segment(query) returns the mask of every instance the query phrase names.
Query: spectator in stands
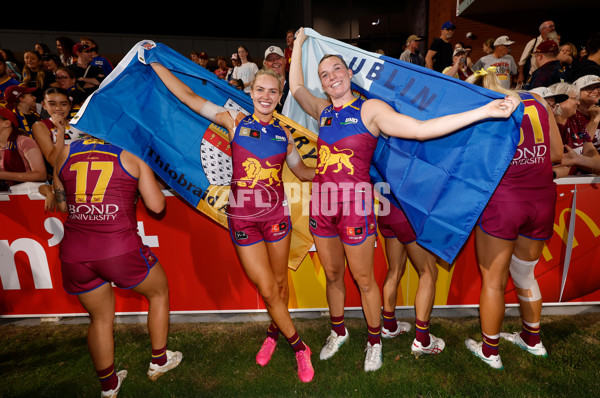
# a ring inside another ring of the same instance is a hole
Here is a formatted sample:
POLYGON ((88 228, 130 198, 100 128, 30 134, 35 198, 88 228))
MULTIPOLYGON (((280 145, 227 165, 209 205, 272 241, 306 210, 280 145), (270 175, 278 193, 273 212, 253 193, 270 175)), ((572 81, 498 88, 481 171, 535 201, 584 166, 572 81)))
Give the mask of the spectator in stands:
POLYGON ((236 67, 233 72, 232 78, 237 79, 241 79, 244 83, 244 92, 249 94, 251 89, 250 85, 255 75, 258 70, 258 66, 253 62, 248 52, 247 48, 243 46, 239 46, 237 51, 238 57, 240 61, 240 66, 236 67))
POLYGON ((19 128, 29 135, 32 135, 32 127, 34 123, 41 119, 36 110, 36 98, 33 94, 37 88, 14 85, 6 88, 4 93, 7 106, 7 108, 13 110, 19 123, 19 128))
POLYGON ((289 92, 289 82, 286 78, 285 62, 285 56, 283 51, 279 47, 275 46, 270 46, 265 52, 264 58, 263 65, 266 69, 271 69, 275 71, 281 77, 282 81, 282 95, 276 107, 276 111, 281 113, 284 104, 286 99, 289 92))
POLYGON ((41 103, 43 99, 43 92, 55 83, 55 79, 53 74, 44 70, 42 59, 38 52, 32 50, 24 52, 24 60, 25 64, 23 68, 23 85, 27 87, 36 87, 37 89, 34 93, 37 103, 41 103))
POLYGON ((47 53, 43 55, 42 54, 42 59, 44 70, 45 70, 53 74, 55 74, 58 67, 63 66, 59 56, 55 54, 51 53, 47 53))
POLYGON ((561 61, 561 67, 566 80, 564 81, 571 82, 572 80, 572 70, 578 65, 579 59, 577 48, 573 43, 568 42, 560 46, 559 52, 568 60, 569 58, 573 61, 570 62, 566 61, 561 61))
POLYGON ((239 90, 243 90, 243 81, 242 81, 239 79, 233 79, 229 81, 229 84, 235 88, 239 90))
POLYGON ((37 42, 39 43, 35 43, 34 48, 42 57, 46 54, 47 54, 51 53, 50 48, 45 43, 37 42))
POLYGON ((475 71, 488 68, 492 66, 496 68, 496 75, 505 89, 510 89, 512 76, 517 74, 518 68, 512 56, 509 54, 511 45, 516 42, 510 40, 508 36, 504 35, 497 38, 494 42, 494 49, 492 53, 482 57, 474 64, 473 69, 475 71))
POLYGON ((600 118, 600 76, 594 75, 586 75, 576 80, 573 84, 580 89, 580 103, 577 109, 576 115, 574 117, 580 127, 585 128, 591 138, 596 150, 600 151, 600 130, 599 126, 600 118))
POLYGON ((78 84, 81 86, 88 95, 97 89, 101 82, 106 76, 101 68, 91 64, 93 56, 90 47, 85 44, 78 43, 73 46, 73 52, 77 57, 77 62, 68 66, 74 73, 77 77, 78 84))
POLYGON ((0 56, 5 60, 8 74, 11 78, 21 81, 22 79, 22 73, 17 61, 14 55, 11 50, 7 49, 0 49, 0 56))
POLYGON ((49 178, 52 178, 52 171, 58 156, 66 144, 70 144, 76 139, 81 138, 79 132, 71 129, 68 123, 68 119, 70 115, 71 101, 65 90, 58 88, 51 88, 45 91, 44 100, 42 104, 49 117, 41 120, 33 125, 33 136, 40 148, 47 163, 49 178))
POLYGON ((571 80, 573 82, 583 76, 592 75, 600 76, 600 31, 587 38, 586 45, 587 57, 583 59, 572 69, 571 80))
POLYGON ((485 40, 482 46, 482 49, 485 55, 488 55, 492 53, 493 51, 493 44, 495 40, 495 38, 489 38, 485 40))
POLYGON ((233 53, 231 57, 232 64, 232 68, 230 68, 226 76, 225 80, 229 82, 233 79, 233 73, 237 67, 239 67, 241 64, 237 53, 233 53))
POLYGON ((198 64, 203 67, 203 68, 208 69, 209 58, 206 52, 202 52, 198 53, 198 64))
POLYGON ((537 67, 533 59, 533 54, 539 44, 543 41, 551 39, 556 41, 557 35, 555 29, 555 25, 553 21, 544 21, 539 27, 540 35, 535 38, 530 40, 526 45, 518 62, 518 75, 516 81, 517 85, 524 83, 537 67))
POLYGON ((46 177, 46 170, 42 154, 38 145, 32 138, 27 136, 18 128, 19 124, 15 115, 12 111, 6 108, 0 107, 0 181, 5 181, 9 185, 13 185, 20 182, 28 182, 45 181, 46 177))
POLYGON ((2 55, 0 55, 0 106, 3 106, 5 103, 4 96, 4 92, 7 87, 20 84, 20 82, 9 75, 6 61, 2 55))
POLYGON ((290 65, 293 46, 295 38, 295 30, 291 29, 286 32, 286 47, 284 51, 285 63, 285 67, 286 73, 289 73, 289 69, 290 65))
POLYGON ((463 46, 466 52, 466 64, 472 71, 473 63, 473 62, 471 58, 472 50, 472 46, 467 44, 463 46))
MULTIPOLYGON (((553 107, 553 112, 561 134, 563 143, 564 144, 579 155, 589 158, 600 158, 600 157, 592 142, 592 138, 588 132, 588 128, 597 128, 600 111, 600 107, 597 106, 589 111, 593 114, 591 118, 587 118, 577 110, 580 106, 580 96, 582 92, 576 85, 564 82, 562 83, 556 83, 548 88, 555 94, 566 94, 568 99, 553 107)), ((569 174, 577 174, 591 172, 585 169, 568 165, 570 167, 554 167, 558 177, 563 177, 569 174)), ((587 96, 586 91, 582 95, 587 96)))
POLYGON ((437 71, 442 72, 445 67, 452 65, 453 47, 450 41, 452 39, 454 31, 457 27, 451 21, 447 21, 442 26, 440 37, 434 39, 430 46, 425 58, 426 67, 437 71))
POLYGON ((92 59, 91 64, 100 67, 103 71, 105 76, 109 74, 113 69, 113 65, 108 59, 104 57, 99 54, 99 49, 98 45, 91 37, 87 36, 80 37, 80 42, 89 46, 92 55, 92 59))
POLYGON ((455 77, 461 80, 465 80, 474 73, 467 65, 467 54, 464 48, 459 47, 454 50, 453 57, 453 62, 451 66, 446 67, 443 71, 444 74, 455 77))
POLYGON ((217 57, 217 69, 215 69, 214 73, 221 79, 225 80, 226 77, 230 69, 227 65, 226 57, 222 56, 218 56, 220 57, 217 57))
POLYGON ((199 64, 198 52, 194 51, 191 51, 190 56, 190 58, 194 63, 199 64))
POLYGON ((77 83, 77 78, 74 72, 68 67, 63 66, 58 68, 55 75, 59 86, 62 89, 67 93, 71 103, 71 110, 69 120, 76 114, 84 102, 88 95, 77 83))
POLYGON ((56 47, 61 60, 64 65, 69 65, 73 64, 76 60, 76 54, 74 54, 72 50, 75 43, 72 39, 66 36, 61 36, 56 38, 56 47))
POLYGON ((425 66, 425 60, 421 53, 420 55, 419 47, 423 38, 413 34, 408 37, 406 41, 406 47, 402 54, 400 55, 399 59, 403 61, 411 63, 422 66, 425 66))
POLYGON ((537 67, 526 82, 523 87, 526 90, 530 90, 537 87, 548 87, 555 83, 566 81, 563 71, 561 63, 557 58, 559 50, 558 44, 553 40, 546 40, 539 44, 533 54, 533 58, 537 67))

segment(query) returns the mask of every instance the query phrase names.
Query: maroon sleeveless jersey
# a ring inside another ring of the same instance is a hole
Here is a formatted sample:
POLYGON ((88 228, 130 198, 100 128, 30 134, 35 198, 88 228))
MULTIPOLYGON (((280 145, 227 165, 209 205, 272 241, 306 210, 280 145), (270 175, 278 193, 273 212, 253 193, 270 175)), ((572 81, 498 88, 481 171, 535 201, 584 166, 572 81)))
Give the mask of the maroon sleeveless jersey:
POLYGON ((64 237, 61 244, 60 253, 60 260, 71 262, 93 261, 110 258, 143 247, 141 239, 137 233, 136 200, 138 181, 124 170, 120 162, 121 149, 97 139, 80 139, 70 145, 69 156, 58 175, 65 189, 69 215, 65 223, 64 237))

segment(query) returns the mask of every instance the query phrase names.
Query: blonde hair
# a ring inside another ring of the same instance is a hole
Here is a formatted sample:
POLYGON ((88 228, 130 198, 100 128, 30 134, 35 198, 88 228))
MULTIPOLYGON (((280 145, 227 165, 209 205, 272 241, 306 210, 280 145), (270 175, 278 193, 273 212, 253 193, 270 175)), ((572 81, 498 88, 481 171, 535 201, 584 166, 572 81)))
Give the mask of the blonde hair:
POLYGON ((508 89, 504 88, 501 83, 496 74, 496 67, 489 67, 486 69, 481 69, 477 71, 472 75, 468 77, 465 81, 476 85, 482 87, 507 95, 510 95, 521 101, 520 97, 515 91, 508 89))
POLYGON ((271 69, 262 68, 256 73, 251 83, 251 89, 254 89, 254 86, 257 79, 262 76, 270 76, 274 78, 278 81, 279 93, 281 94, 283 90, 283 80, 282 76, 281 76, 273 70, 271 69))

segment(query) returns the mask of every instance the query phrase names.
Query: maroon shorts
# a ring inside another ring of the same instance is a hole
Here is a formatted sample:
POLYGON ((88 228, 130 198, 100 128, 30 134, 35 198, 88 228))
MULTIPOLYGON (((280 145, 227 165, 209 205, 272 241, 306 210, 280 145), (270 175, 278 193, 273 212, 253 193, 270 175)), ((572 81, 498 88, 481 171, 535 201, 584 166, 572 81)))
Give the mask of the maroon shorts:
POLYGON ((480 217, 478 221, 478 225, 485 233, 498 238, 509 240, 515 240, 519 235, 536 240, 547 240, 552 236, 553 232, 556 198, 556 191, 554 194, 550 194, 547 198, 528 201, 497 201, 491 200, 487 205, 480 217))
POLYGON ((63 281, 63 286, 66 292, 70 294, 79 294, 91 291, 108 282, 113 282, 117 287, 127 289, 133 288, 143 281, 147 276, 151 268, 159 261, 147 245, 143 247, 115 257, 96 261, 72 263, 68 262, 61 262, 61 269, 63 281))
POLYGON ((416 241, 417 238, 411 225, 402 210, 390 204, 388 213, 384 215, 379 215, 377 219, 379 231, 384 238, 397 238, 401 243, 406 244, 416 241))
POLYGON ((259 242, 263 240, 270 243, 278 241, 284 238, 292 229, 290 219, 288 215, 281 215, 281 218, 264 221, 256 221, 232 217, 228 217, 228 223, 231 237, 234 243, 241 246, 248 246, 259 242))
POLYGON ((376 233, 377 227, 373 205, 365 201, 349 201, 345 202, 335 203, 320 207, 320 203, 311 203, 309 225, 311 233, 316 236, 330 238, 339 236, 343 243, 351 245, 356 245, 364 242, 367 237, 376 233))

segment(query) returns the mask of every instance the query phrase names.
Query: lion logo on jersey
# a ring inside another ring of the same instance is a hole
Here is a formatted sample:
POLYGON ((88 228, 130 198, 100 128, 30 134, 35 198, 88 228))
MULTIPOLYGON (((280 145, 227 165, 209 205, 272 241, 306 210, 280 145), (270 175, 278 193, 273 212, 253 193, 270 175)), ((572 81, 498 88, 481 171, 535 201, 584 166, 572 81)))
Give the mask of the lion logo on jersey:
POLYGON ((343 166, 349 169, 348 175, 354 175, 354 167, 350 159, 352 158, 354 154, 352 150, 350 149, 339 150, 334 146, 335 153, 331 151, 328 146, 322 145, 319 150, 319 163, 317 167, 320 174, 325 173, 328 167, 337 165, 337 169, 332 172, 337 173, 341 171, 343 166))
MULTIPOLYGON (((249 188, 254 188, 259 180, 268 180, 268 185, 272 185, 275 183, 278 187, 281 183, 279 176, 279 172, 281 169, 281 165, 272 165, 267 160, 266 164, 270 167, 263 167, 259 160, 253 158, 249 158, 242 163, 242 164, 247 175, 239 180, 247 180, 252 181, 249 188)), ((244 187, 248 185, 244 182, 238 182, 238 185, 244 187)))

